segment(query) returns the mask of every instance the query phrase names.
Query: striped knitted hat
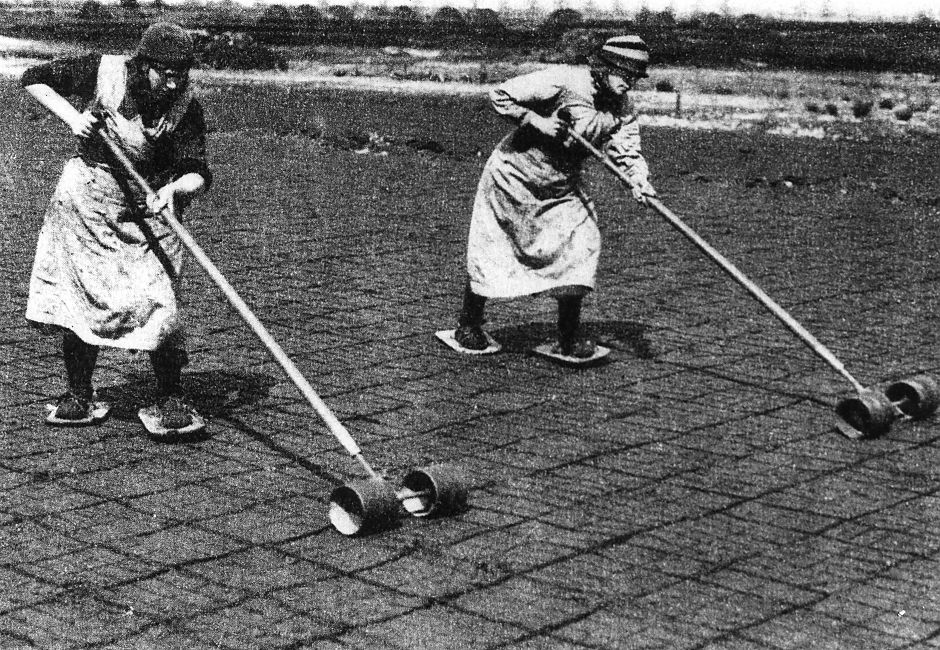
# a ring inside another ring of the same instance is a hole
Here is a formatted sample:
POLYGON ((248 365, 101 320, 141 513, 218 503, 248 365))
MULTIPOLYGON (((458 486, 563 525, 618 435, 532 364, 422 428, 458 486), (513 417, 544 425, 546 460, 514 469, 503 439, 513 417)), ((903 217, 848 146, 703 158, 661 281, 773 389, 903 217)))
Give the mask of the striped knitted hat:
POLYGON ((597 58, 606 65, 620 72, 624 72, 637 77, 648 77, 646 70, 649 60, 649 49, 643 39, 636 35, 626 35, 609 38, 597 51, 597 58))

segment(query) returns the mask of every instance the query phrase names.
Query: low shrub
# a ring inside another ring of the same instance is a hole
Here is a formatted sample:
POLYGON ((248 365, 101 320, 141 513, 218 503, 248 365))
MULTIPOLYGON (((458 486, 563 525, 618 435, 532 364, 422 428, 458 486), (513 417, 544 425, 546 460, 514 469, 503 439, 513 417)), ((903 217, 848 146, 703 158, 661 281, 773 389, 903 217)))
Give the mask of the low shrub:
POLYGON ((909 121, 913 116, 914 111, 911 106, 907 104, 900 104, 895 106, 892 112, 896 119, 900 121, 909 121))
POLYGON ((873 101, 869 100, 854 99, 851 103, 851 109, 853 116, 860 119, 866 117, 870 114, 874 104, 873 101))
POLYGON ((269 48, 258 43, 252 37, 242 34, 234 34, 227 32, 213 37, 204 47, 198 57, 203 64, 216 69, 249 70, 277 70, 284 71, 288 69, 287 61, 284 57, 269 48))
POLYGON ((676 89, 672 81, 667 79, 657 80, 654 87, 657 92, 675 92, 676 89))
POLYGON ((827 102, 824 107, 827 114, 831 116, 838 116, 839 112, 839 109, 837 105, 831 102, 827 102))

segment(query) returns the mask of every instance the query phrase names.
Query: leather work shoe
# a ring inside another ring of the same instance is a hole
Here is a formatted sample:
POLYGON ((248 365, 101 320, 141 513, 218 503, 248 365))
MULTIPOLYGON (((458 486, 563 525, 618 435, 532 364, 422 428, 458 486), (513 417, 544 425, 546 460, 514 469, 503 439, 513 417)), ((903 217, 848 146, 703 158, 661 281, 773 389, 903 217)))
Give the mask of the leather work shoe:
POLYGON ((462 325, 456 329, 453 339, 463 347, 470 350, 485 350, 489 345, 489 341, 481 327, 476 325, 462 325))
POLYGON ((193 409, 180 398, 176 396, 171 396, 162 400, 157 407, 159 414, 159 421, 161 426, 168 430, 178 430, 186 428, 193 424, 193 409))
POLYGON ((593 357, 597 350, 597 346, 596 342, 589 338, 583 337, 579 337, 568 341, 560 341, 556 347, 557 351, 563 355, 580 359, 585 359, 593 357))
POLYGON ((70 391, 61 396, 58 401, 54 413, 55 418, 61 420, 69 420, 76 421, 88 418, 90 412, 89 401, 80 398, 70 391))

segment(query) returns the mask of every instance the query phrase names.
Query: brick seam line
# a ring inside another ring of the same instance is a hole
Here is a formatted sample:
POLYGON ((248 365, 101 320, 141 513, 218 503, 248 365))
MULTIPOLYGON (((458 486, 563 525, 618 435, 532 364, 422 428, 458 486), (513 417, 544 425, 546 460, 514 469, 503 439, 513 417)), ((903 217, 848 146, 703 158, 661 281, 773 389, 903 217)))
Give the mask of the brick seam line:
MULTIPOLYGON (((739 377, 731 376, 715 370, 715 366, 696 366, 675 361, 666 361, 666 363, 686 371, 696 372, 752 389, 760 389, 771 394, 797 399, 800 402, 808 402, 822 406, 832 407, 832 403, 812 394, 807 394, 784 388, 771 387, 754 381, 748 381, 739 377)), ((779 378, 775 384, 783 380, 779 378)), ((757 412, 753 414, 761 415, 757 412)), ((794 345, 793 349, 797 349, 794 345)), ((758 356, 755 352, 754 356, 758 356)))

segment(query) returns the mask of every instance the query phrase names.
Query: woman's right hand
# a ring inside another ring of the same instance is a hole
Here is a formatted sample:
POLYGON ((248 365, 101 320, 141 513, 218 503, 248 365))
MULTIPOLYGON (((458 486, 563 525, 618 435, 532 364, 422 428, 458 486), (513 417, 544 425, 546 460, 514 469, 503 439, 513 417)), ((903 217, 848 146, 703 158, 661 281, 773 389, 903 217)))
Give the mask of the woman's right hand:
POLYGON ((97 129, 99 124, 99 120, 91 111, 84 111, 86 112, 78 113, 70 120, 69 125, 74 135, 82 139, 88 139, 97 129))
POLYGON ((541 133, 551 138, 559 138, 567 131, 567 124, 558 117, 554 115, 549 117, 544 117, 534 113, 530 113, 527 120, 527 123, 541 133))

